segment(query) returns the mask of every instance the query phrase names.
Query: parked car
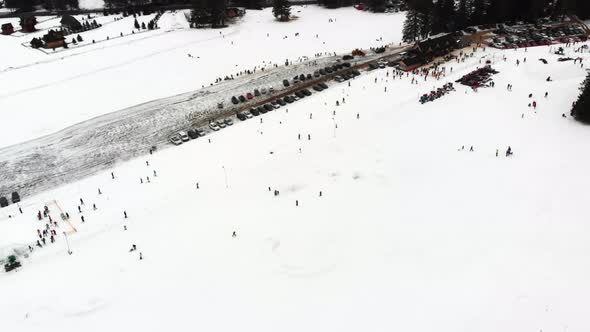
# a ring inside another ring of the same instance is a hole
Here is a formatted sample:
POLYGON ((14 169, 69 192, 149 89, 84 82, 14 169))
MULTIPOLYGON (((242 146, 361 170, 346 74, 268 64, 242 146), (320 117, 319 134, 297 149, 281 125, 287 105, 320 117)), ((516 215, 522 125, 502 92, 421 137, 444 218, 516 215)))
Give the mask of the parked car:
POLYGON ((246 102, 247 99, 242 95, 241 96, 240 94, 239 99, 241 102, 246 102))
POLYGON ((326 70, 324 69, 320 69, 319 72, 322 76, 327 74, 326 70))
POLYGON ((221 120, 219 121, 217 121, 217 125, 221 128, 225 128, 226 126, 226 124, 221 120))
POLYGON ((16 204, 17 203, 21 201, 21 199, 18 193, 19 192, 12 192, 11 197, 12 195, 12 203, 16 204))
POLYGON ((269 94, 271 94, 275 92, 274 88, 272 87, 270 87, 268 91, 269 94))
POLYGON ((267 93, 267 89, 265 88, 261 88, 260 93, 264 95, 265 94, 267 93))
POLYGON ((306 96, 311 96, 312 94, 308 89, 304 89, 303 91, 302 89, 302 93, 306 96))
POLYGON ((323 89, 322 87, 318 85, 315 85, 311 88, 314 90, 319 92, 323 90, 323 89))
POLYGON ((280 106, 285 106, 286 104, 286 102, 282 99, 278 99, 276 100, 277 102, 280 106))
POLYGON ((317 78, 321 76, 320 72, 317 70, 315 71, 314 72, 314 77, 317 78))
POLYGON ((284 99, 285 102, 290 104, 291 103, 295 102, 293 101, 295 100, 290 97, 292 96, 285 96, 284 99))
POLYGON ((378 69, 378 65, 373 63, 370 63, 369 66, 369 70, 373 70, 378 69))
POLYGON ((253 99, 255 97, 251 94, 253 93, 247 93, 246 98, 249 100, 253 99))
POLYGON ((246 113, 237 113, 237 115, 236 115, 239 120, 241 121, 245 121, 247 118, 245 114, 246 113))
POLYGON ((187 135, 192 139, 195 139, 199 137, 198 133, 195 130, 191 129, 187 131, 187 135))
POLYGON ((234 96, 233 96, 231 100, 233 104, 238 104, 239 102, 238 98, 234 96))
POLYGON ((219 102, 217 105, 218 109, 223 109, 224 105, 223 106, 223 102, 219 102))
POLYGON ((257 97, 261 95, 260 90, 256 89, 254 91, 254 96, 258 96, 257 97))
POLYGON ((274 110, 274 107, 270 104, 266 104, 262 107, 267 111, 269 112, 274 110))
POLYGON ((267 113, 267 111, 263 106, 259 106, 257 109, 259 113, 263 114, 267 113))
POLYGON ((317 84, 323 88, 323 89, 327 89, 328 87, 328 85, 323 82, 321 82, 317 84))
POLYGON ((284 87, 289 87, 290 85, 289 81, 286 79, 282 81, 284 82, 283 83, 284 87))
POLYGON ((334 79, 338 82, 343 82, 344 80, 342 76, 338 75, 336 75, 334 79))
POLYGON ((233 120, 229 118, 225 118, 227 119, 224 119, 225 124, 228 126, 234 125, 233 124, 233 120))
POLYGON ((246 112, 244 113, 247 119, 249 119, 253 118, 253 116, 251 112, 246 112))
POLYGON ((179 145, 182 144, 182 141, 178 135, 173 135, 175 136, 170 137, 170 141, 175 145, 179 145))
POLYGON ((305 97, 303 93, 301 91, 297 91, 293 93, 297 96, 296 97, 300 98, 300 99, 305 97))
POLYGON ((350 68, 351 66, 351 64, 347 62, 343 63, 342 62, 342 66, 345 68, 350 68))
POLYGON ((351 55, 344 55, 342 59, 345 60, 352 60, 353 58, 353 56, 351 55))
POLYGON ((9 203, 6 197, 2 196, 1 198, 0 196, 0 208, 1 208, 5 207, 9 205, 9 203))
POLYGON ((332 74, 333 70, 331 67, 326 67, 325 69, 326 73, 330 74, 331 72, 332 74))
POLYGON ((209 125, 210 129, 214 131, 216 131, 220 130, 220 128, 217 123, 216 121, 212 121, 209 125))
POLYGON ((256 108, 252 108, 250 111, 250 113, 254 116, 259 116, 260 114, 260 113, 256 108))
POLYGON ((195 129, 195 130, 200 137, 205 136, 205 132, 204 129, 200 128, 199 128, 195 129))
POLYGON ((183 142, 186 142, 190 140, 186 132, 184 131, 180 131, 178 134, 178 135, 183 142))

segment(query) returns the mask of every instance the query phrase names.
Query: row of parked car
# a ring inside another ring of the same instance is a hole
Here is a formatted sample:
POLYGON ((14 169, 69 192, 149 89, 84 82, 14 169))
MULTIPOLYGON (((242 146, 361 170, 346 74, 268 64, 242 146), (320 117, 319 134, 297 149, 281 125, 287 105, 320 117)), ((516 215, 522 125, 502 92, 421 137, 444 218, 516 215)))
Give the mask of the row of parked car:
MULTIPOLYGON (((274 89, 275 88, 271 87, 270 88, 266 89, 268 88, 255 89, 253 93, 249 92, 244 96, 245 95, 236 96, 232 96, 231 100, 234 105, 238 105, 237 104, 246 102, 262 95, 270 94, 274 93, 274 89)), ((223 108, 223 106, 219 107, 219 103, 217 108, 223 108)))
POLYGON ((191 139, 195 139, 197 138, 205 135, 205 131, 201 128, 194 128, 196 129, 191 129, 187 131, 181 131, 177 134, 170 137, 170 141, 175 145, 179 145, 183 143, 183 142, 187 142, 191 139))
MULTIPOLYGON (((12 203, 16 204, 17 203, 21 201, 20 196, 17 192, 12 192, 11 197, 12 203)), ((6 207, 10 204, 7 198, 3 196, 0 196, 0 208, 2 208, 6 207)))
POLYGON ((526 47, 544 45, 549 45, 555 43, 564 43, 576 41, 585 41, 586 37, 584 32, 581 28, 573 26, 559 27, 549 27, 539 28, 527 26, 521 26, 523 27, 501 28, 495 31, 498 36, 494 37, 492 40, 491 46, 498 48, 505 48, 526 47))
MULTIPOLYGON (((277 99, 269 103, 256 107, 251 108, 250 110, 238 113, 237 116, 239 120, 244 121, 253 117, 261 115, 292 103, 296 101, 312 95, 312 92, 306 88, 297 91, 290 95, 277 99)), ((313 90, 318 91, 318 92, 328 88, 328 85, 323 82, 313 86, 313 90)))
MULTIPOLYGON (((331 66, 327 66, 316 71, 312 74, 301 74, 294 77, 292 81, 294 85, 304 81, 309 80, 334 73, 340 70, 351 67, 351 64, 348 62, 340 62, 342 63, 337 63, 331 66)), ((284 87, 289 87, 292 83, 288 80, 286 78, 283 82, 284 87)))

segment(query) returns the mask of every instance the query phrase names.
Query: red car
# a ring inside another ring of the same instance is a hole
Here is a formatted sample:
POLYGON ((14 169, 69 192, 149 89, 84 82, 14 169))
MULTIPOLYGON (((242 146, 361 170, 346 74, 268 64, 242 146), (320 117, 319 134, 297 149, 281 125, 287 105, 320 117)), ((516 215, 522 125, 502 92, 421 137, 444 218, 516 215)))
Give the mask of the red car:
POLYGON ((251 100, 249 99, 253 99, 254 95, 253 97, 252 93, 247 93, 247 97, 246 95, 247 99, 251 100))

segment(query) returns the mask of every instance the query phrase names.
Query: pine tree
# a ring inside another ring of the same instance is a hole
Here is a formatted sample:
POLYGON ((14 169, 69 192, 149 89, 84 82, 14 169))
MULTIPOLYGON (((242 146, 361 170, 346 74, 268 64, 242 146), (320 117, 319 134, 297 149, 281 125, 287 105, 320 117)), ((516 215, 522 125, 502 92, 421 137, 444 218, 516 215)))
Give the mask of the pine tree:
POLYGON ((586 78, 582 85, 580 89, 582 91, 576 102, 575 102, 571 111, 571 115, 577 120, 586 124, 590 124, 590 73, 586 78))
POLYGON ((138 23, 137 19, 135 19, 134 24, 135 29, 139 29, 140 28, 139 21, 138 23))
POLYGON ((273 15, 281 21, 288 21, 290 18, 290 12, 291 10, 290 5, 288 0, 273 0, 273 15))
POLYGON ((412 42, 416 40, 420 37, 421 28, 420 27, 421 25, 420 14, 417 10, 411 9, 407 12, 403 28, 403 40, 406 42, 412 42))

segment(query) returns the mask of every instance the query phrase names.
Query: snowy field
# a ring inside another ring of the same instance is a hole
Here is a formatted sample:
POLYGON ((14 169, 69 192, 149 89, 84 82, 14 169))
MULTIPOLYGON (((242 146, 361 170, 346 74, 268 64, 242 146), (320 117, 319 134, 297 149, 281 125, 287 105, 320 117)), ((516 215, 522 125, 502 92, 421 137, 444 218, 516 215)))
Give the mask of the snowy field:
MULTIPOLYGON (((39 33, 22 36, 0 36, 0 49, 9 51, 0 52, 0 79, 4 82, 0 96, 0 148, 53 133, 89 119, 149 101, 195 90, 214 82, 216 78, 275 63, 283 64, 286 59, 295 61, 304 56, 313 57, 315 53, 330 52, 347 53, 358 47, 368 48, 392 42, 397 44, 401 39, 402 13, 377 15, 348 8, 327 10, 312 6, 293 8, 293 13, 300 18, 284 25, 275 22, 269 9, 248 12, 246 16, 236 24, 221 30, 190 30, 183 11, 165 13, 158 22, 159 30, 113 39, 121 33, 129 34, 133 28, 133 17, 114 22, 115 15, 98 19, 104 27, 81 34, 85 41, 111 39, 53 54, 49 54, 22 46, 39 33), (337 21, 329 22, 330 17, 337 21)), ((39 27, 48 28, 59 25, 59 18, 43 22, 39 27)), ((0 19, 0 24, 4 22, 11 19, 0 19)))
MULTIPOLYGON (((567 112, 587 71, 578 64, 559 62, 547 46, 513 51, 481 49, 461 63, 450 62, 444 79, 416 77, 419 84, 411 84, 412 75, 394 78, 390 69, 374 71, 306 99, 188 143, 124 163, 113 169, 23 200, 21 215, 15 206, 0 210, 0 249, 27 247, 46 223, 35 220, 37 211, 47 204, 56 220, 61 209, 71 215, 70 223, 59 221, 57 242, 34 250, 17 273, 0 274, 2 325, 7 331, 203 330, 208 331, 496 331, 589 331, 588 306, 590 272, 586 191, 590 184, 589 128, 561 115, 567 112), (500 73, 493 77, 497 87, 473 91, 463 86, 437 100, 421 106, 418 97, 481 66, 488 59, 500 73), (73 255, 67 255, 63 232, 68 232, 73 255), (515 153, 510 158, 503 154, 509 145, 515 153), (526 105, 536 100, 536 110, 526 105), (138 251, 128 252, 134 243, 138 251)), ((590 59, 567 48, 568 54, 590 59)))

